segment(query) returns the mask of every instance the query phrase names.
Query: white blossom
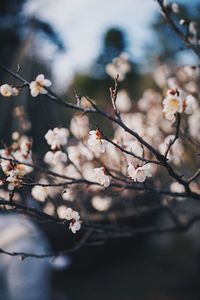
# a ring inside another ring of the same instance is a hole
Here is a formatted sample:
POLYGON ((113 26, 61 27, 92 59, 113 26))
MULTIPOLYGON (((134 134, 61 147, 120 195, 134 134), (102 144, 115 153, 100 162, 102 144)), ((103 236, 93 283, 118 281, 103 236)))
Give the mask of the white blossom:
POLYGON ((86 180, 93 181, 94 177, 94 166, 92 162, 87 161, 85 162, 84 162, 81 168, 81 171, 83 176, 86 180))
POLYGON ((46 198, 47 198, 49 194, 48 189, 47 187, 39 186, 38 187, 37 185, 33 187, 31 193, 34 198, 35 199, 41 202, 44 202, 46 198))
POLYGON ((12 87, 12 96, 18 96, 19 94, 19 89, 15 87, 12 87))
POLYGON ((140 167, 136 167, 132 164, 134 163, 129 162, 127 171, 128 171, 129 178, 130 176, 134 181, 143 182, 144 182, 147 176, 148 177, 152 177, 151 170, 151 166, 150 164, 146 164, 140 167))
POLYGON ((89 120, 87 116, 86 115, 82 116, 77 115, 72 118, 70 125, 70 129, 72 133, 76 138, 81 139, 85 138, 88 134, 89 130, 89 120))
POLYGON ((172 182, 174 183, 171 183, 170 187, 170 191, 176 193, 181 193, 185 192, 185 189, 183 185, 177 182, 172 182))
POLYGON ((52 130, 47 130, 49 131, 45 134, 45 138, 47 142, 51 147, 52 150, 54 150, 62 145, 62 146, 67 144, 69 133, 68 129, 64 128, 57 128, 57 127, 52 130))
POLYGON ((97 195, 93 197, 91 201, 93 207, 97 210, 101 212, 106 211, 110 208, 112 202, 112 198, 98 195, 97 195))
POLYGON ((10 185, 11 189, 17 186, 20 186, 22 180, 24 176, 32 171, 34 169, 30 166, 26 165, 27 164, 32 164, 32 159, 31 144, 26 137, 26 142, 22 139, 18 141, 22 143, 17 144, 17 150, 13 150, 12 148, 6 149, 0 149, 0 156, 4 158, 0 159, 0 165, 2 169, 2 170, 6 176, 6 180, 10 185), (17 163, 13 163, 13 159, 14 159, 19 162, 17 163))
POLYGON ((172 12, 178 14, 180 12, 179 5, 177 3, 173 2, 171 5, 171 8, 172 12))
POLYGON ((104 167, 99 167, 101 168, 95 168, 94 171, 94 178, 96 182, 105 187, 108 187, 110 184, 110 180, 109 175, 108 177, 105 173, 105 171, 104 167))
POLYGON ((57 212, 59 217, 67 220, 71 221, 69 225, 69 229, 74 233, 75 233, 80 230, 81 226, 80 216, 78 212, 73 210, 73 209, 65 207, 67 206, 62 205, 57 208, 57 212))
POLYGON ((180 90, 169 90, 168 93, 167 97, 163 100, 163 105, 164 107, 163 112, 167 120, 174 122, 175 120, 175 114, 185 112, 186 114, 190 114, 192 113, 195 106, 195 98, 191 95, 186 95, 186 93, 184 91, 180 90))
POLYGON ((125 79, 126 74, 130 71, 131 67, 128 59, 128 55, 125 53, 121 53, 119 57, 114 58, 112 61, 112 63, 109 63, 106 67, 106 71, 109 76, 113 78, 116 78, 117 75, 119 75, 119 81, 121 81, 125 79))
POLYGON ((99 130, 93 130, 89 132, 90 137, 88 139, 88 145, 91 150, 98 156, 102 153, 104 153, 106 149, 107 141, 103 139, 101 133, 100 134, 99 130))
POLYGON ((76 222, 71 222, 69 226, 69 228, 72 232, 72 233, 76 234, 75 233, 81 229, 81 225, 80 221, 74 221, 76 222))
POLYGON ((48 202, 47 201, 46 205, 45 205, 43 210, 45 210, 43 211, 49 215, 53 216, 55 212, 55 206, 52 204, 54 203, 48 202))
POLYGON ((40 93, 42 94, 46 94, 49 92, 44 88, 47 87, 51 86, 51 84, 52 84, 50 80, 44 78, 46 77, 42 74, 39 74, 36 78, 34 82, 33 80, 30 84, 31 95, 34 97, 38 96, 40 93))
POLYGON ((188 95, 183 102, 184 112, 187 114, 192 114, 194 110, 195 106, 195 101, 196 103, 195 99, 192 95, 188 95))
POLYGON ((132 104, 130 99, 126 91, 124 90, 120 90, 117 95, 116 101, 116 105, 117 109, 121 112, 126 112, 130 111, 132 104))
POLYGON ((163 103, 164 107, 163 112, 164 113, 167 120, 174 122, 175 120, 175 115, 177 112, 180 113, 183 111, 183 103, 182 98, 178 95, 174 94, 170 94, 164 99, 163 103))
POLYGON ((66 153, 63 152, 59 150, 60 151, 54 151, 56 152, 50 151, 49 151, 45 154, 44 159, 45 162, 50 165, 55 165, 60 163, 64 163, 67 162, 67 157, 66 153))
POLYGON ((185 19, 181 19, 179 22, 179 24, 183 26, 184 25, 187 23, 185 19))
POLYGON ((39 181, 39 184, 41 185, 35 185, 32 189, 31 193, 33 197, 37 200, 41 202, 44 202, 48 197, 52 197, 52 198, 59 194, 60 194, 60 189, 59 187, 57 188, 53 186, 48 186, 49 181, 45 178, 41 178, 39 181))
POLYGON ((5 97, 9 97, 12 96, 13 92, 12 87, 11 86, 7 84, 3 84, 2 86, 1 84, 0 91, 1 95, 5 97))
POLYGON ((63 200, 72 202, 75 198, 75 193, 73 189, 72 188, 68 188, 64 190, 62 194, 62 196, 63 200))
MULTIPOLYGON (((177 182, 172 182, 174 183, 171 183, 170 187, 170 191, 174 193, 184 193, 185 191, 185 190, 184 186, 177 182)), ((176 200, 178 201, 182 201, 186 198, 182 197, 178 196, 180 197, 176 197, 176 200)))

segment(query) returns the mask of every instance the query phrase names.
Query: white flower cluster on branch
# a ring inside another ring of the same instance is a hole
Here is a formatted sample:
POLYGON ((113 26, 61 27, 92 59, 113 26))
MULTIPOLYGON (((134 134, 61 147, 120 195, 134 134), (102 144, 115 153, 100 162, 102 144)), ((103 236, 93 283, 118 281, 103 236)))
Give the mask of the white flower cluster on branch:
MULTIPOLYGON (((35 80, 29 82, 18 74, 2 66, 4 70, 20 81, 21 85, 17 86, 6 84, 0 85, 0 92, 3 97, 18 96, 23 88, 28 88, 32 97, 36 97, 40 94, 45 94, 46 101, 51 101, 67 109, 76 109, 76 114, 71 117, 69 128, 57 127, 48 130, 44 137, 48 146, 48 150, 43 156, 43 165, 38 165, 37 156, 33 161, 32 154, 32 141, 20 133, 12 134, 13 140, 9 146, 2 144, 0 156, 2 195, 10 195, 7 202, 12 207, 20 209, 25 213, 66 226, 74 233, 83 229, 90 235, 95 235, 93 242, 99 236, 104 239, 111 237, 136 235, 137 229, 129 225, 119 228, 117 220, 140 215, 154 211, 150 203, 135 209, 134 199, 145 196, 148 192, 156 196, 155 210, 161 209, 166 210, 173 215, 174 226, 167 228, 156 228, 156 232, 167 232, 167 230, 186 229, 193 221, 186 223, 181 223, 182 219, 171 210, 171 206, 177 202, 196 200, 200 201, 200 193, 199 182, 200 170, 198 158, 198 152, 200 140, 200 111, 198 91, 199 73, 199 67, 189 66, 176 66, 160 65, 154 72, 153 77, 159 89, 146 89, 141 98, 133 101, 128 92, 121 88, 120 81, 126 80, 126 76, 131 70, 131 62, 126 54, 122 53, 106 66, 106 71, 114 80, 113 87, 110 87, 110 101, 108 110, 104 110, 94 101, 88 97, 75 95, 75 102, 70 102, 63 100, 50 90, 51 81, 42 74, 37 75, 35 80), (32 200, 36 202, 39 209, 31 208, 20 203, 20 191, 24 188, 29 189, 32 200), (90 115, 98 115, 102 121, 94 127, 90 119, 90 115), (103 120, 108 120, 109 130, 105 129, 103 120)), ((179 5, 165 1, 157 0, 165 17, 178 36, 200 57, 200 52, 196 40, 198 31, 194 23, 186 21, 189 33, 185 34, 179 27, 186 26, 185 22, 180 22, 181 26, 173 21, 173 14, 180 14, 179 5)), ((141 232, 154 232, 152 228, 139 228, 141 232)), ((5 200, 0 200, 0 204, 5 205, 5 200)))

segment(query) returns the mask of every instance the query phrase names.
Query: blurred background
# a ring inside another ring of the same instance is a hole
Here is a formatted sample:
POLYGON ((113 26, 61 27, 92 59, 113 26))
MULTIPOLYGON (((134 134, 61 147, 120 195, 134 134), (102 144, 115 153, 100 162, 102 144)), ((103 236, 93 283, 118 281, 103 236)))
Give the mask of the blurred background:
MULTIPOLYGON (((156 1, 150 0, 109 0, 105 1, 89 0, 0 0, 0 59, 3 64, 15 71, 20 64, 22 76, 30 81, 38 74, 42 73, 53 82, 52 88, 57 94, 70 101, 74 101, 75 95, 87 95, 95 100, 98 104, 107 109, 109 98, 109 88, 113 82, 105 71, 105 66, 122 53, 128 53, 131 64, 131 69, 120 87, 126 90, 133 104, 142 96, 143 91, 148 88, 159 89, 152 71, 166 62, 170 65, 197 64, 196 58, 189 50, 185 50, 182 42, 178 40, 161 16, 156 1)), ((81 249, 67 258, 66 268, 58 268, 54 273, 52 282, 56 300, 68 299, 75 300, 83 299, 92 300, 139 300, 181 300, 186 299, 195 300, 200 298, 200 266, 199 262, 200 256, 199 229, 197 225, 187 233, 159 236, 144 236, 130 240, 122 240, 110 241, 105 244, 81 249)), ((35 100, 31 98, 29 92, 25 90, 11 102, 0 96, 0 139, 9 144, 11 135, 15 130, 33 137, 34 142, 33 146, 39 160, 47 150, 44 135, 48 129, 57 126, 69 126, 71 112, 45 101, 42 95, 35 100)), ((193 20, 200 24, 200 1, 196 0, 184 1, 178 1, 181 5, 182 9, 181 13, 184 18, 186 13, 193 20)), ((0 83, 13 83, 13 78, 0 71, 0 83)), ((55 237, 50 236, 51 244, 57 243, 55 237)), ((105 122, 104 128, 108 127, 105 122)))

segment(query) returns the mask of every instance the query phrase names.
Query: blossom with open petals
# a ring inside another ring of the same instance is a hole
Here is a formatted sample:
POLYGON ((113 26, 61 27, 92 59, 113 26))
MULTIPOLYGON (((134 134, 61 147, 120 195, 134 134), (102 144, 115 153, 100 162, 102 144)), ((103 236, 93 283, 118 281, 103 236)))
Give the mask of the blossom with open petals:
POLYGON ((57 212, 59 217, 64 218, 67 220, 71 221, 69 225, 69 228, 74 234, 77 233, 75 232, 80 230, 81 226, 80 216, 78 212, 73 210, 74 209, 68 208, 67 207, 63 205, 59 207, 58 206, 57 212))
POLYGON ((10 190, 17 186, 21 186, 22 179, 25 175, 29 173, 33 170, 31 166, 25 165, 28 164, 32 164, 32 158, 31 143, 26 140, 26 142, 25 143, 23 139, 21 139, 17 149, 12 149, 12 147, 4 149, 0 149, 0 156, 2 157, 0 160, 0 166, 2 170, 6 177, 5 181, 9 183, 10 190), (13 163, 13 157, 17 162, 13 163))
POLYGON ((167 97, 164 99, 163 103, 164 107, 163 111, 166 118, 168 120, 172 122, 174 122, 176 113, 180 113, 184 112, 187 114, 192 114, 195 106, 195 98, 191 95, 187 95, 184 91, 175 89, 177 90, 169 90, 168 93, 167 97))
POLYGON ((54 152, 53 151, 49 151, 45 154, 44 159, 45 162, 50 165, 56 165, 60 163, 64 163, 67 162, 67 157, 66 153, 63 152, 59 150, 54 152))
POLYGON ((164 107, 163 112, 167 120, 174 122, 175 120, 175 115, 178 111, 178 113, 182 113, 183 109, 183 103, 182 99, 179 95, 175 94, 168 94, 168 96, 164 99, 163 103, 164 107))
POLYGON ((91 150, 98 156, 102 153, 104 153, 106 149, 107 142, 106 140, 102 138, 102 135, 99 130, 93 130, 89 132, 90 136, 88 140, 88 145, 91 150))
POLYGON ((81 229, 81 225, 80 221, 73 221, 75 222, 71 222, 69 226, 69 228, 72 232, 72 233, 76 234, 75 233, 81 229))
POLYGON ((189 96, 186 96, 183 102, 183 104, 184 112, 189 115, 190 114, 192 114, 194 110, 195 105, 195 101, 196 102, 194 97, 191 95, 187 95, 189 96))
POLYGON ((31 95, 34 97, 38 96, 41 92, 41 94, 45 94, 49 92, 44 88, 47 87, 51 86, 51 84, 52 84, 50 80, 44 78, 46 77, 42 74, 39 74, 36 78, 34 82, 33 80, 30 84, 31 95))
POLYGON ((0 88, 0 92, 2 96, 7 97, 9 97, 13 95, 13 91, 11 86, 7 84, 3 84, 0 88))
POLYGON ((130 162, 129 161, 128 168, 128 173, 129 177, 135 181, 142 182, 144 182, 147 176, 148 177, 152 177, 151 170, 150 171, 151 166, 148 164, 146 164, 140 167, 136 167, 130 162))
POLYGON ((45 138, 47 142, 51 147, 52 150, 54 150, 62 145, 66 145, 68 139, 69 133, 68 129, 64 128, 57 128, 57 127, 52 130, 47 130, 49 131, 45 134, 45 138))
POLYGON ((44 202, 46 198, 47 198, 49 194, 48 191, 48 187, 38 186, 34 186, 32 189, 31 193, 34 198, 35 199, 41 202, 44 202))
POLYGON ((106 71, 109 76, 113 78, 114 78, 118 75, 119 75, 119 79, 117 80, 121 81, 125 79, 127 73, 131 70, 131 66, 129 62, 129 57, 127 53, 121 53, 120 55, 112 60, 112 63, 110 63, 107 65, 106 66, 106 71))
POLYGON ((97 182, 101 185, 105 187, 108 187, 110 184, 110 180, 109 175, 108 177, 105 173, 105 171, 104 167, 99 167, 101 168, 95 168, 94 171, 94 178, 96 181, 97 182))

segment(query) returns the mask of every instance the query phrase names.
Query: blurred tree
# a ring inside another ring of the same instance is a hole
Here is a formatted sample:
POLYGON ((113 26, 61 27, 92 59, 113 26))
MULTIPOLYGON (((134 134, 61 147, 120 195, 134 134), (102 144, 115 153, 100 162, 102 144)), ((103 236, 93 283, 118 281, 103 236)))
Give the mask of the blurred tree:
MULTIPOLYGON (((147 42, 146 48, 146 55, 148 59, 157 56, 161 62, 168 60, 176 60, 178 56, 182 50, 186 49, 184 44, 177 36, 172 30, 169 25, 160 13, 157 13, 154 21, 151 26, 153 31, 153 39, 147 42)), ((173 18, 178 27, 179 26, 182 31, 186 33, 187 29, 187 26, 181 26, 178 22, 182 19, 189 21, 193 21, 197 23, 197 29, 200 25, 200 4, 198 1, 194 2, 194 5, 190 5, 190 1, 180 5, 180 13, 176 14, 173 14, 173 18)), ((192 50, 187 50, 190 51, 192 50)))
POLYGON ((16 51, 19 45, 26 40, 30 33, 30 32, 34 32, 35 35, 39 33, 43 33, 47 38, 57 46, 59 50, 64 50, 65 48, 63 43, 60 37, 55 31, 52 26, 47 23, 35 17, 31 17, 27 16, 23 13, 23 6, 28 1, 24 0, 1 0, 0 5, 0 42, 2 46, 0 49, 1 60, 6 64, 10 64, 13 56, 15 56, 16 51), (15 52, 12 50, 15 49, 15 52))
POLYGON ((120 29, 118 28, 110 28, 105 34, 103 41, 103 45, 102 50, 98 57, 95 63, 91 68, 91 72, 94 77, 105 77, 106 75, 105 70, 105 66, 109 63, 116 57, 127 50, 127 46, 126 33, 120 29))
MULTIPOLYGON (((105 70, 106 65, 112 62, 113 59, 118 56, 123 52, 127 52, 128 48, 128 44, 127 39, 126 32, 118 28, 111 28, 105 33, 103 41, 102 49, 96 60, 92 64, 87 74, 76 74, 72 83, 70 87, 67 92, 69 97, 73 99, 75 90, 79 95, 87 95, 91 97, 96 101, 102 105, 105 109, 109 109, 110 100, 109 97, 109 89, 113 84, 113 79, 108 76, 105 70)), ((139 73, 138 69, 137 64, 130 60, 131 69, 127 75, 124 81, 120 83, 120 89, 126 89, 132 99, 137 99, 141 93, 141 81, 142 77, 139 73)))

